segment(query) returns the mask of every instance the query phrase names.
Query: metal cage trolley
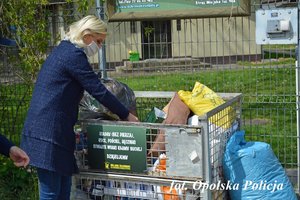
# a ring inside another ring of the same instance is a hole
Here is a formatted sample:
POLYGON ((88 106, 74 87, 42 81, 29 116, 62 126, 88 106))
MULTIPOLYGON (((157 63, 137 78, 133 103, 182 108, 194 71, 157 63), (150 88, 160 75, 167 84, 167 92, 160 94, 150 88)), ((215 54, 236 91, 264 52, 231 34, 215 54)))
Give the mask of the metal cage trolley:
MULTIPOLYGON (((81 128, 78 135, 75 155, 81 172, 73 176, 72 199, 119 199, 149 199, 170 200, 227 199, 226 184, 223 177, 222 166, 222 160, 226 143, 232 134, 240 128, 242 95, 238 93, 218 93, 226 102, 197 118, 199 125, 175 125, 159 123, 136 123, 102 120, 86 120, 81 122, 81 128), (159 136, 163 140, 156 140, 159 136)), ((138 114, 140 119, 144 117, 155 107, 161 108, 167 104, 173 96, 174 92, 141 92, 135 92, 138 114)))

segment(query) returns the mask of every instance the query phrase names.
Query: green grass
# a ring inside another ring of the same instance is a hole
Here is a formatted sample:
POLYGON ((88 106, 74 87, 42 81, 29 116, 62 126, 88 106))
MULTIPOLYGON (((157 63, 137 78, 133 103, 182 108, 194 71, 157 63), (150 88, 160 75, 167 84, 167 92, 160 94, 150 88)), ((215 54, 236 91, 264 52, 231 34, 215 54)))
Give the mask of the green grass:
POLYGON ((271 60, 256 62, 252 62, 238 61, 237 64, 247 66, 275 66, 286 65, 290 65, 294 63, 295 63, 295 58, 288 58, 280 57, 276 60, 271 60))
MULTIPOLYGON (((182 89, 191 91, 194 85, 195 81, 201 82, 217 92, 236 93, 234 92, 243 93, 243 104, 242 119, 244 123, 243 128, 246 132, 246 138, 249 140, 263 141, 269 143, 284 166, 289 167, 295 167, 297 162, 296 153, 297 152, 296 123, 295 73, 293 68, 289 67, 278 67, 256 68, 252 65, 253 68, 248 69, 226 70, 211 70, 189 73, 174 73, 153 75, 149 75, 134 77, 119 78, 120 81, 126 83, 134 90, 178 91, 182 89), (247 124, 245 123, 254 119, 266 119, 270 123, 262 124, 247 124)), ((287 66, 291 66, 294 61, 287 62, 287 66)))
POLYGON ((294 44, 274 44, 272 45, 262 45, 262 49, 266 49, 279 50, 281 49, 286 50, 294 50, 296 49, 296 45, 294 44))
POLYGON ((134 90, 170 91, 185 90, 192 90, 193 86, 197 80, 217 92, 238 92, 243 93, 245 98, 244 101, 253 103, 262 102, 288 102, 295 101, 294 97, 290 95, 295 93, 295 73, 293 68, 289 67, 278 68, 277 66, 273 68, 260 68, 246 69, 224 70, 211 70, 189 73, 173 73, 154 75, 148 75, 136 77, 128 77, 118 78, 118 80, 127 84, 134 90))
POLYGON ((292 44, 288 44, 290 45, 263 45, 262 48, 263 55, 263 59, 270 59, 287 58, 294 58, 296 57, 295 52, 296 54, 296 45, 292 44))

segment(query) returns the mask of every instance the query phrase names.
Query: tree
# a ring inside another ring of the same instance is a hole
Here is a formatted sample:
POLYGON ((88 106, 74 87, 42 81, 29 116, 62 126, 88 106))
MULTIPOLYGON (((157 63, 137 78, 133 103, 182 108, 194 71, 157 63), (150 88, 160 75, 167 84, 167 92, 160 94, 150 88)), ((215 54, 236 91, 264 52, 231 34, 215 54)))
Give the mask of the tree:
MULTIPOLYGON (((49 51, 49 47, 51 35, 49 28, 48 20, 52 13, 50 12, 48 0, 0 0, 0 37, 12 39, 16 42, 17 53, 13 53, 3 50, 12 49, 16 49, 11 47, 4 48, 0 45, 0 57, 4 56, 8 64, 12 66, 13 76, 17 75, 19 80, 16 83, 13 81, 8 84, 0 84, 0 102, 1 106, 0 117, 0 129, 3 134, 14 136, 14 142, 18 143, 20 136, 20 130, 23 126, 25 115, 27 111, 33 84, 40 69, 49 51)), ((28 173, 27 171, 12 167, 13 164, 6 164, 10 162, 2 157, 0 160, 0 183, 1 187, 0 194, 0 199, 38 199, 38 188, 37 179, 34 173, 28 173)), ((62 0, 64 6, 74 8, 73 10, 63 10, 63 15, 67 15, 69 20, 64 21, 68 24, 74 21, 78 16, 87 14, 90 9, 94 4, 94 0, 79 0, 75 2, 68 0, 62 0), (76 17, 74 12, 76 9, 76 17)), ((2 65, 1 60, 0 58, 0 68, 2 65)))
MULTIPOLYGON (((15 40, 18 48, 18 58, 14 57, 14 55, 8 55, 10 59, 15 61, 15 65, 18 66, 16 73, 23 81, 30 83, 35 80, 39 70, 46 57, 49 45, 49 40, 51 36, 48 30, 48 16, 51 14, 48 8, 50 0, 4 0, 0 2, 0 14, 2 17, 2 21, 0 21, 2 32, 0 36, 15 40)), ((86 14, 94 4, 95 0, 82 0, 74 2, 72 0, 68 0, 63 3, 76 7, 79 15, 86 14)))
POLYGON ((18 65, 18 69, 16 72, 20 78, 22 78, 26 82, 30 82, 34 80, 41 65, 44 60, 44 56, 47 50, 49 37, 51 37, 47 31, 47 11, 48 10, 44 9, 48 2, 44 0, 7 0, 1 2, 2 20, 2 37, 6 37, 15 40, 18 48, 18 54, 16 59, 15 55, 8 55, 15 65, 18 65))

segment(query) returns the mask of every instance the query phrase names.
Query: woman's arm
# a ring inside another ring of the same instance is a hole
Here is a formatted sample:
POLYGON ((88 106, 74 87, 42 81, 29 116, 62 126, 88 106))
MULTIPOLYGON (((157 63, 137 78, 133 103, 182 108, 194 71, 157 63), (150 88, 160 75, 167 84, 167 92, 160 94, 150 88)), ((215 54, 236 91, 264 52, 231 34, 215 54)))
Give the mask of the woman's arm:
POLYGON ((9 152, 11 147, 15 145, 4 136, 0 134, 0 154, 5 155, 7 157, 9 157, 9 152))

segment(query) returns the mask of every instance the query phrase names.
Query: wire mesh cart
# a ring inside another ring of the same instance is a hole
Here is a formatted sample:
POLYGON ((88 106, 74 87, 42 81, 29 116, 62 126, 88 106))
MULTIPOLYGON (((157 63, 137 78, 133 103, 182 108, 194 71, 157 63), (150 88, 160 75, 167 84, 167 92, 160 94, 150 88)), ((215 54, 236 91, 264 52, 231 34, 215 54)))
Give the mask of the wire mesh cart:
MULTIPOLYGON (((222 159, 226 142, 235 131, 240 129, 242 95, 238 93, 218 93, 226 102, 202 116, 198 117, 199 125, 176 125, 157 123, 134 123, 117 121, 97 120, 86 120, 81 122, 81 128, 78 141, 85 141, 81 148, 77 148, 75 154, 81 173, 74 175, 71 195, 73 199, 127 199, 139 199, 184 200, 203 199, 207 200, 214 199, 227 199, 227 186, 223 179, 222 166, 222 159), (157 142, 158 135, 164 136, 163 142, 157 142), (153 152, 155 144, 157 148, 153 152)), ((144 118, 154 107, 162 107, 168 103, 173 96, 175 92, 135 92, 138 114, 140 119, 144 118)))

